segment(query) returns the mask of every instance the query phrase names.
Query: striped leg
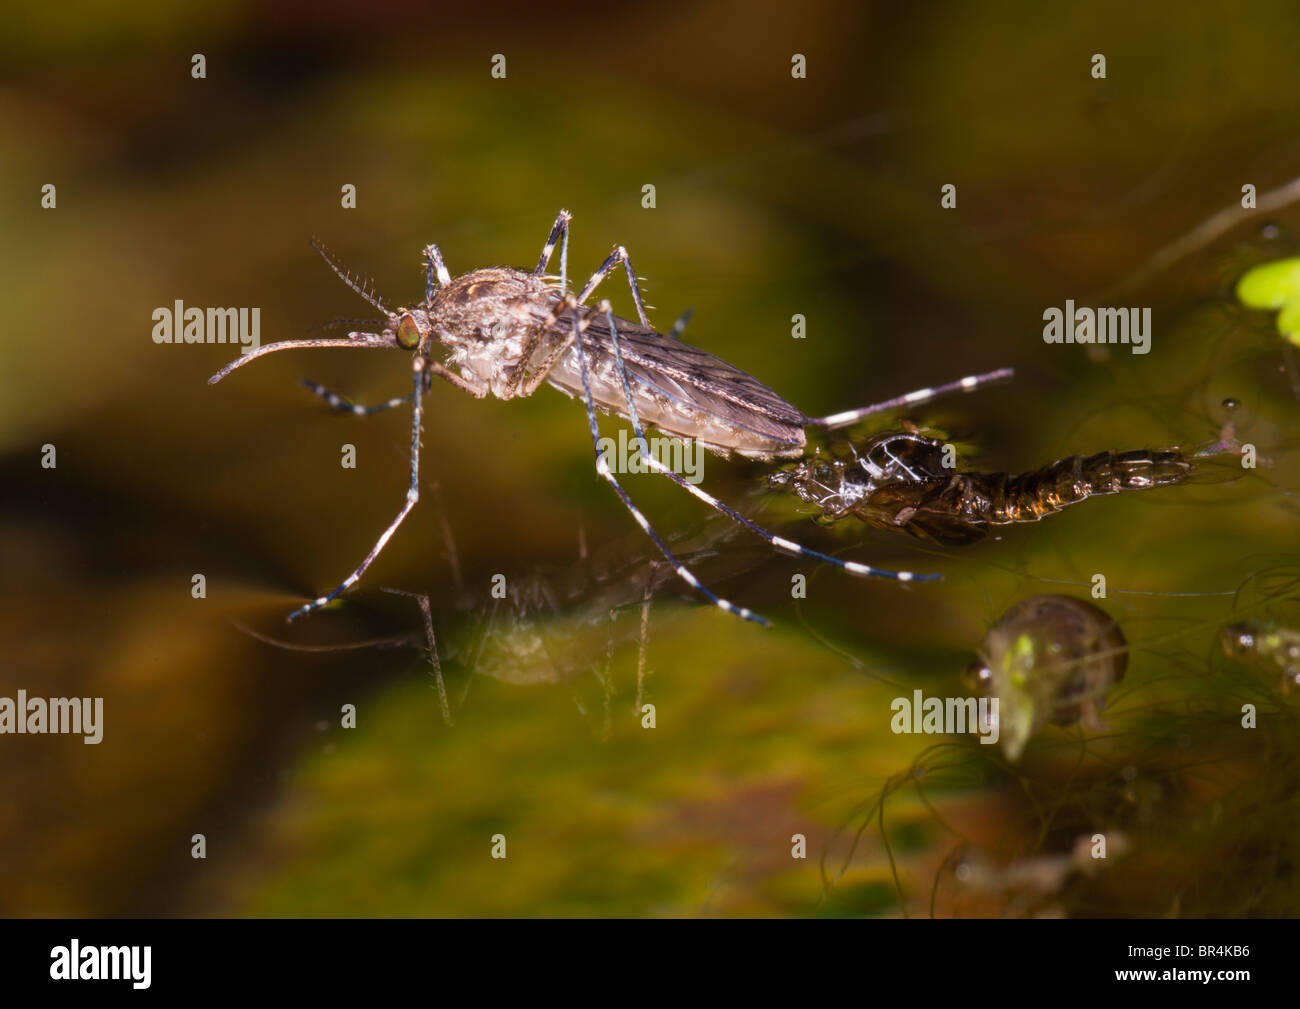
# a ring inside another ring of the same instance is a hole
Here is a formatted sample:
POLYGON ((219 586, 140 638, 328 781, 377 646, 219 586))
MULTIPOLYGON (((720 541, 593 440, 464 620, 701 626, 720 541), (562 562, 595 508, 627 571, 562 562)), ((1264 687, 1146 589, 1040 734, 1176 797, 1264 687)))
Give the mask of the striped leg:
POLYGON ((347 399, 308 379, 304 378, 301 383, 311 391, 325 400, 334 412, 347 412, 359 416, 366 416, 402 405, 412 399, 412 394, 393 398, 385 402, 372 406, 364 406, 356 404, 347 399))
MULTIPOLYGON (((539 277, 543 275, 553 255, 557 242, 560 246, 560 293, 562 298, 568 296, 567 265, 567 250, 570 224, 572 216, 565 208, 558 213, 532 275, 539 277)), ((559 356, 568 346, 568 338, 550 352, 532 379, 528 379, 521 368, 514 382, 514 389, 518 389, 521 383, 525 386, 521 394, 528 397, 537 389, 559 356)), ((534 329, 525 340, 519 360, 523 362, 529 361, 543 337, 550 333, 565 302, 561 301, 550 314, 543 325, 534 329)))
MULTIPOLYGON (((778 550, 797 556, 801 556, 832 564, 858 576, 877 576, 905 582, 939 580, 943 576, 937 573, 926 574, 877 568, 869 565, 841 559, 812 549, 773 534, 674 472, 650 452, 635 409, 616 336, 613 340, 613 350, 642 464, 666 477, 699 499, 754 533, 778 550)), ((609 302, 602 302, 601 310, 607 315, 612 334, 616 331, 609 302)))
POLYGON ((428 363, 422 353, 417 352, 413 358, 413 407, 410 470, 410 480, 405 502, 396 517, 381 535, 374 547, 358 567, 338 586, 331 592, 308 603, 289 614, 287 619, 291 621, 324 606, 355 584, 382 551, 403 520, 419 500, 419 455, 422 417, 422 393, 425 382, 425 367, 428 363))
MULTIPOLYGON (((595 289, 620 262, 624 266, 640 323, 649 326, 643 299, 629 255, 623 246, 617 246, 591 278, 578 297, 579 304, 583 304, 595 289)), ((558 214, 533 273, 534 276, 542 276, 559 242, 561 254, 561 294, 567 294, 567 246, 572 215, 564 208, 558 214)), ((673 332, 673 336, 679 336, 691 314, 689 309, 679 321, 673 332)))
POLYGON ((435 280, 444 286, 450 283, 451 277, 438 248, 435 244, 429 244, 424 251, 424 257, 426 265, 426 305, 432 301, 434 292, 436 288, 435 280))
POLYGON ((621 245, 616 247, 613 251, 593 274, 578 296, 578 303, 583 305, 597 287, 620 262, 624 266, 630 288, 641 325, 646 326, 650 325, 633 267, 626 249, 621 245))
POLYGON ((678 560, 630 498, 610 469, 608 460, 600 447, 600 436, 595 405, 591 394, 587 360, 582 336, 583 322, 578 313, 576 300, 570 295, 566 300, 566 307, 573 313, 573 333, 576 344, 583 386, 584 402, 596 457, 596 472, 610 484, 630 514, 667 560, 681 579, 720 608, 744 619, 770 627, 766 619, 746 608, 740 607, 717 595, 703 585, 695 575, 678 560))
POLYGON ((611 338, 613 355, 628 409, 628 415, 632 425, 639 455, 647 458, 650 454, 648 445, 645 439, 636 408, 635 399, 632 395, 619 342, 618 329, 611 305, 607 299, 603 299, 597 309, 605 315, 611 338))
POLYGON ((673 339, 680 339, 683 332, 693 315, 694 310, 691 308, 687 308, 674 324, 671 330, 666 335, 673 339))
MULTIPOLYGON (((598 286, 620 262, 624 265, 630 288, 641 324, 646 327, 650 325, 643 300, 630 259, 624 247, 618 246, 593 274, 576 299, 575 305, 583 305, 598 286)), ((535 392, 561 355, 566 352, 575 336, 571 333, 568 337, 552 346, 544 360, 527 377, 520 371, 516 382, 517 394, 526 397, 535 392)), ((560 316, 569 306, 568 300, 562 300, 553 308, 548 317, 534 332, 527 343, 521 360, 528 361, 543 333, 550 333, 560 316)), ((679 335, 692 313, 688 311, 674 328, 674 335, 679 335)))
POLYGON ((642 454, 641 463, 666 477, 699 499, 754 533, 766 541, 775 549, 796 556, 804 557, 831 564, 857 576, 875 576, 903 582, 939 581, 944 577, 938 573, 922 573, 884 569, 857 562, 840 559, 775 535, 734 510, 715 497, 684 479, 651 454, 642 454))
POLYGON ((558 214, 541 254, 537 265, 533 272, 533 276, 542 276, 551 259, 557 242, 560 242, 561 256, 560 264, 561 294, 567 294, 567 249, 569 233, 569 226, 572 216, 566 209, 561 209, 558 214))
POLYGON ((918 390, 862 408, 809 420, 809 425, 833 430, 850 426, 870 415, 892 409, 916 405, 956 391, 968 392, 984 385, 1012 378, 1015 374, 1013 368, 1001 368, 988 373, 967 377, 939 386, 918 390))

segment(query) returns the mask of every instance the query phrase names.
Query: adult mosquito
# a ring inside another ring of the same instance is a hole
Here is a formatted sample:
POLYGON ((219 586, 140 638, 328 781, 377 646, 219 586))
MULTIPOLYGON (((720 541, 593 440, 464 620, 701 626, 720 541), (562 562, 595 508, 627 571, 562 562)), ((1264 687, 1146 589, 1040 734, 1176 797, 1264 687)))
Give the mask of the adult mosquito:
POLYGON ((387 319, 380 332, 349 332, 346 338, 317 338, 268 344, 229 363, 208 380, 213 384, 260 356, 286 349, 317 347, 406 350, 412 356, 413 392, 372 407, 357 406, 313 383, 305 383, 335 409, 364 415, 410 402, 413 406, 409 485, 404 504, 363 561, 335 589, 290 613, 289 621, 326 605, 360 580, 418 501, 422 402, 435 376, 476 397, 529 397, 545 382, 583 401, 596 454, 596 469, 681 579, 719 608, 766 627, 767 619, 714 593, 678 560, 620 484, 600 446, 597 410, 629 420, 644 464, 767 541, 776 550, 836 565, 852 574, 908 581, 933 580, 941 575, 888 570, 836 558, 772 534, 673 471, 648 450, 643 424, 682 439, 695 439, 713 453, 765 460, 801 457, 806 444, 805 428, 845 428, 869 415, 1010 377, 1012 369, 1000 369, 826 417, 809 417, 753 377, 721 359, 679 340, 686 317, 667 335, 651 327, 630 258, 625 248, 617 245, 576 296, 568 287, 567 260, 570 212, 560 210, 533 271, 499 267, 477 269, 453 279, 436 244, 425 247, 426 289, 423 303, 390 311, 373 291, 340 267, 320 244, 312 243, 334 273, 387 319), (639 322, 617 317, 605 298, 594 308, 586 304, 597 287, 621 264, 626 272, 639 322), (545 272, 559 244, 560 276, 545 272))

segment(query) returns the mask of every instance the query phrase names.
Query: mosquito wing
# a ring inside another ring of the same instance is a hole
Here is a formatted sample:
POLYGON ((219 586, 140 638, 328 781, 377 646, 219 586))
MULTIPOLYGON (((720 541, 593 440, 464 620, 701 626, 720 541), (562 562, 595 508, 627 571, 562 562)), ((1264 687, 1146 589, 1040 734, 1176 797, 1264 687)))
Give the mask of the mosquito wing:
MULTIPOLYGON (((620 351, 639 415, 648 423, 672 435, 697 438, 716 450, 760 458, 799 455, 803 450, 808 417, 760 381, 714 355, 626 319, 615 317, 620 351)), ((583 334, 594 400, 603 411, 627 417, 625 398, 615 369, 614 348, 606 316, 589 312, 583 334)), ((548 376, 550 383, 569 393, 581 395, 581 377, 576 347, 571 347, 548 376)), ((572 328, 572 317, 564 317, 556 328, 567 334, 572 328)))

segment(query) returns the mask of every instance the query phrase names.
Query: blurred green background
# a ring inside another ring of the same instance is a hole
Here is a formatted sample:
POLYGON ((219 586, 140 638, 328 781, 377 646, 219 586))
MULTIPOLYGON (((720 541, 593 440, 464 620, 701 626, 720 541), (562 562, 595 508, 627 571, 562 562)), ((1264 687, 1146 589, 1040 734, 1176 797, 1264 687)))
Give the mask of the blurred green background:
POLYGON ((69 4, 23 11, 0 38, 0 275, 7 323, 0 344, 0 695, 104 696, 104 743, 54 736, 0 737, 0 912, 12 915, 196 914, 333 915, 1293 914, 1300 908, 1297 709, 1269 677, 1216 657, 1215 631, 1243 613, 1300 624, 1288 580, 1297 569, 1297 404, 1270 317, 1234 306, 1231 285, 1250 264, 1296 252, 1300 206, 1249 218, 1152 275, 1142 264, 1255 184, 1261 194, 1300 175, 1294 64, 1300 16, 1292 3, 1131 5, 663 4, 564 12, 537 5, 439 8, 393 3, 69 4), (261 342, 297 338, 327 319, 367 314, 308 247, 315 234, 394 304, 422 297, 421 248, 437 241, 452 270, 533 263, 560 206, 574 212, 571 270, 584 275, 618 242, 629 247, 661 329, 692 306, 687 338, 756 375, 811 415, 828 413, 1002 365, 1018 369, 1014 384, 926 407, 910 419, 941 426, 987 469, 1030 469, 1067 454, 1204 443, 1229 419, 1271 464, 1235 482, 1108 498, 965 550, 940 550, 860 527, 821 531, 794 504, 763 493, 763 467, 709 458, 706 485, 789 536, 875 564, 945 572, 937 586, 859 581, 768 553, 653 477, 628 477, 631 492, 719 591, 772 617, 772 631, 737 622, 663 582, 648 612, 644 689, 658 716, 651 731, 634 711, 647 545, 593 470, 581 407, 545 387, 529 401, 477 401, 440 385, 427 403, 422 502, 344 606, 286 628, 282 615, 350 571, 402 503, 408 416, 334 417, 297 383, 305 375, 365 403, 405 392, 410 369, 395 355, 308 351, 272 356, 209 388, 228 347, 154 345, 151 312, 172 304, 261 307, 261 342), (1013 768, 973 741, 891 734, 893 696, 965 692, 959 673, 992 621, 1021 598, 1048 590, 1082 594, 1099 571, 1134 650, 1103 739, 1050 729, 1013 768), (1042 311, 1096 295, 1154 310, 1150 355, 1044 345, 1042 311), (380 587, 429 592, 456 718, 445 727, 419 649, 285 650, 254 634, 313 648, 420 632, 418 609, 380 587), (970 866, 1044 865, 1098 830, 1124 840, 1096 871, 975 887, 970 866), (558 585, 556 613, 521 622, 486 598, 495 573, 514 586, 558 585), (1259 704, 1259 729, 1239 728, 1241 703, 1259 704), (808 599, 789 598, 794 573, 809 574, 808 599), (357 469, 339 466, 342 444, 357 446, 357 469), (807 56, 807 79, 791 79, 792 54, 807 56), (491 859, 492 835, 507 836, 508 858, 491 859), (791 858, 792 835, 806 835, 809 858, 791 858), (793 314, 807 316, 807 339, 790 338, 793 314), (57 446, 57 469, 40 467, 42 445, 57 446), (946 183, 957 185, 957 209, 939 208, 946 183), (40 208, 44 184, 57 186, 57 209, 40 208), (192 54, 205 54, 207 79, 191 78, 192 54), (207 575, 207 598, 190 597, 195 572, 207 575))

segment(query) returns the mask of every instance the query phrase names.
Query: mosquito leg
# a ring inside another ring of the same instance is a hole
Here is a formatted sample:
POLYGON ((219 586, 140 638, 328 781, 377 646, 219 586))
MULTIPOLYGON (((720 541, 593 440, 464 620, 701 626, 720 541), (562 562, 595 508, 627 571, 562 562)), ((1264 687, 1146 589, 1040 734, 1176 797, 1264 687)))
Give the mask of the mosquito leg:
MULTIPOLYGON (((592 275, 576 299, 576 304, 583 305, 597 287, 620 262, 624 266, 640 322, 644 326, 650 326, 644 303, 629 256, 624 247, 618 246, 592 275)), ((557 343, 548 353, 546 357, 527 378, 520 376, 522 383, 521 395, 527 396, 535 392, 560 356, 567 350, 574 337, 571 333, 566 339, 557 343)), ((521 360, 528 360, 541 334, 549 333, 568 306, 567 300, 558 302, 527 345, 521 360)), ((676 335, 680 333, 691 313, 688 312, 675 328, 676 335)), ((567 223, 565 233, 567 241, 567 223)))
POLYGON ((649 575, 644 588, 640 617, 640 627, 637 668, 637 688, 633 711, 640 716, 644 695, 644 687, 646 672, 646 663, 648 644, 649 612, 658 562, 652 562, 649 575))
POLYGON ((598 286, 620 262, 624 267, 641 325, 650 326, 643 300, 629 255, 623 246, 617 246, 588 281, 578 296, 578 304, 584 304, 598 286))
MULTIPOLYGON (((674 472, 650 452, 637 415, 617 337, 613 335, 612 346, 616 369, 621 381, 630 419, 642 464, 659 473, 768 542, 774 548, 784 552, 829 563, 856 575, 882 577, 900 581, 926 581, 940 579, 941 575, 883 569, 834 557, 774 535, 674 472)), ((603 301, 599 309, 606 314, 612 334, 617 333, 609 302, 603 301)))
POLYGON ((363 406, 352 402, 347 398, 335 393, 313 381, 303 378, 301 383, 312 392, 324 399, 333 411, 351 413, 357 416, 366 416, 399 406, 411 400, 412 394, 393 398, 385 402, 372 406, 363 406))
POLYGON ((416 353, 413 358, 412 429, 410 463, 410 480, 405 502, 395 518, 380 536, 374 547, 357 568, 339 585, 331 592, 310 602, 290 613, 287 619, 291 621, 324 606, 354 585, 382 551, 392 536, 419 499, 419 458, 422 412, 422 394, 425 381, 424 369, 430 362, 420 353, 416 353))
MULTIPOLYGON (((567 265, 567 252, 570 222, 573 216, 565 209, 560 209, 532 275, 538 277, 543 275, 552 257, 557 241, 560 245, 560 283, 559 292, 562 299, 568 296, 567 265)), ((515 379, 510 392, 514 393, 522 382, 527 388, 521 395, 528 396, 534 393, 562 351, 567 348, 570 338, 565 338, 557 349, 548 353, 546 360, 533 376, 527 377, 521 371, 515 379)), ((559 317, 564 301, 560 300, 543 324, 533 330, 525 341, 520 358, 523 363, 529 361, 539 342, 550 334, 559 317)))
POLYGON ((903 582, 942 580, 943 575, 936 573, 920 573, 879 568, 857 562, 840 559, 775 535, 734 510, 712 495, 687 481, 650 453, 644 453, 641 458, 642 464, 666 477, 697 498, 757 535, 778 551, 831 564, 855 575, 880 577, 903 582))
POLYGON ((650 454, 642 429, 626 373, 625 363, 620 349, 617 326, 610 302, 606 299, 602 299, 598 310, 605 315, 611 336, 612 348, 617 370, 624 394, 639 454, 644 457, 650 454))
POLYGON ((452 724, 451 712, 440 663, 433 626, 430 603, 427 595, 391 588, 384 588, 383 591, 415 599, 422 610, 425 627, 428 658, 433 672, 440 701, 444 723, 448 725, 452 724))
MULTIPOLYGON (((619 263, 623 263, 640 322, 644 326, 650 326, 644 303, 628 253, 624 247, 617 246, 590 278, 577 298, 578 305, 584 304, 598 286, 619 263)), ((567 295, 567 249, 570 215, 565 209, 560 211, 533 275, 541 275, 550 259, 557 239, 561 242, 561 295, 567 295)), ((558 343, 531 375, 525 378, 521 375, 523 396, 531 395, 537 389, 560 355, 566 351, 572 338, 571 334, 567 339, 558 343)), ((567 306, 562 299, 555 306, 547 318, 525 345, 521 360, 528 361, 542 335, 550 332, 567 306)))
POLYGON ((610 469, 605 453, 601 451, 599 429, 595 405, 591 393, 588 367, 582 334, 583 324, 579 316, 576 303, 571 298, 566 301, 573 315, 573 334, 576 344, 583 386, 584 402, 596 457, 596 469, 599 476, 611 485, 634 519, 672 566, 677 575, 716 606, 743 619, 769 626, 766 619, 746 608, 740 607, 717 595, 703 585, 695 575, 678 560, 630 498, 610 469))
MULTIPOLYGON (((584 305, 590 296, 620 262, 624 265, 640 322, 643 326, 650 327, 643 300, 631 263, 625 248, 619 245, 592 275, 576 299, 576 305, 584 305)), ((535 389, 553 362, 568 346, 573 337, 571 335, 550 353, 534 380, 530 380, 531 389, 535 389)), ((562 300, 556 303, 546 319, 539 328, 539 332, 549 332, 569 306, 568 301, 562 300)))
POLYGON ((426 304, 431 303, 436 287, 435 280, 440 284, 446 287, 451 281, 451 276, 444 262, 439 249, 435 244, 430 244, 425 248, 423 253, 426 265, 426 304))
POLYGON ((569 226, 572 216, 566 209, 560 209, 537 264, 533 272, 533 276, 542 276, 553 254, 557 241, 561 247, 561 294, 567 294, 567 248, 569 232, 569 226))
MULTIPOLYGON (((490 393, 487 385, 474 382, 450 370, 440 363, 424 357, 424 367, 433 375, 441 378, 456 388, 473 396, 478 399, 484 398, 490 393)), ((426 388, 429 383, 426 378, 426 388)))
POLYGON ((809 420, 809 426, 823 427, 831 430, 851 426, 867 416, 887 410, 916 405, 953 392, 968 392, 985 385, 1012 378, 1015 374, 1013 368, 1001 368, 985 374, 970 376, 939 386, 922 389, 858 409, 809 420))
POLYGON ((431 486, 434 502, 437 509, 446 552, 446 556, 451 572, 456 594, 458 600, 463 600, 464 594, 464 583, 457 548, 441 493, 439 484, 435 482, 431 486))
POLYGON ((674 324, 672 328, 667 335, 673 339, 680 339, 684 330, 692 317, 694 310, 688 307, 682 314, 674 324))

